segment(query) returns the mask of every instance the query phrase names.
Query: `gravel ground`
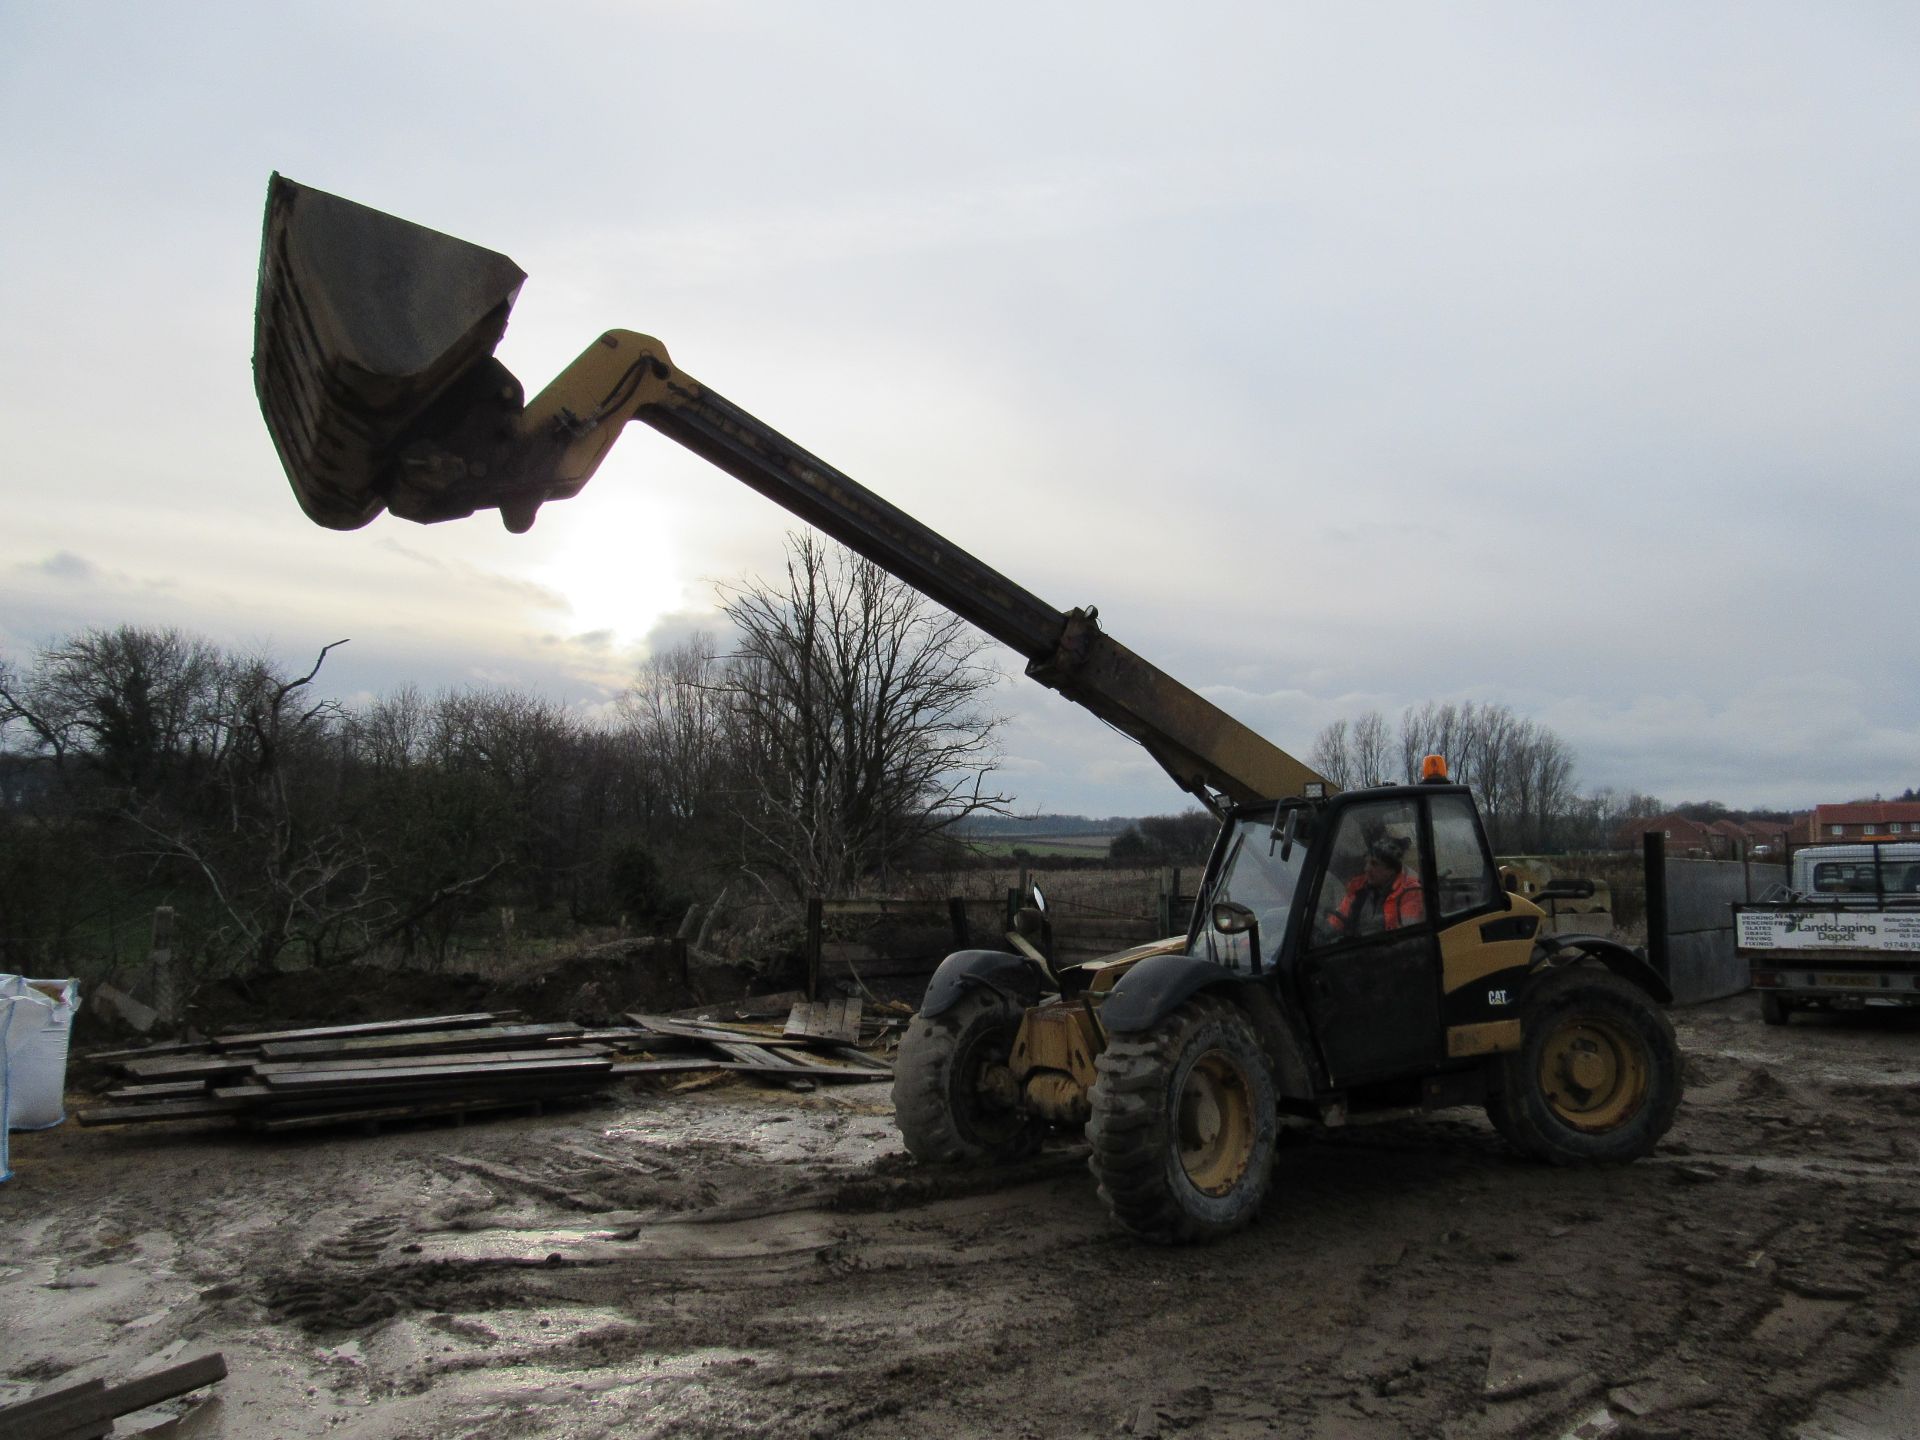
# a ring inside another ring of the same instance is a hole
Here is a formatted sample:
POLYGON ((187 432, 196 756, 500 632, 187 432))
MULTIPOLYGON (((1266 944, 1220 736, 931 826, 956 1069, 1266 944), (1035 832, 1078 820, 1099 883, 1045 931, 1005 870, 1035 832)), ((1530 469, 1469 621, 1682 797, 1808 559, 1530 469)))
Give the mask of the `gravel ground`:
POLYGON ((1915 1434, 1920 1404, 1920 1019, 1883 1013, 1763 1027, 1751 996, 1676 1013, 1689 1082, 1676 1127, 1655 1158, 1619 1170, 1559 1171, 1518 1160, 1475 1112, 1338 1132, 1283 1150, 1275 1192, 1253 1230, 1213 1248, 1164 1250, 1130 1242, 1102 1214, 1079 1147, 1063 1144, 1015 1170, 958 1177, 916 1169, 897 1144, 884 1085, 798 1095, 742 1087, 627 1092, 607 1104, 484 1124, 276 1139, 205 1128, 59 1129, 13 1137, 14 1179, 0 1189, 0 1402, 98 1375, 111 1382, 215 1348, 232 1368, 215 1399, 136 1416, 186 1436, 1176 1436, 1660 1436, 1876 1440, 1915 1434))

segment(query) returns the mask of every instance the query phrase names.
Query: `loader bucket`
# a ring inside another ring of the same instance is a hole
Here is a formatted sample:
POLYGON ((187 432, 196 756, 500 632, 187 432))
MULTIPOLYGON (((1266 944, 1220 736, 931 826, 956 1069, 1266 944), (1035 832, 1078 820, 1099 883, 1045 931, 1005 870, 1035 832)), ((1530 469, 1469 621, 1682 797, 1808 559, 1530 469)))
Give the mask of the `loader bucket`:
MULTIPOLYGON (((253 366, 260 406, 295 494, 310 520, 341 531, 363 526, 410 487, 401 467, 422 468, 445 433, 473 428, 480 410, 519 411, 518 384, 492 357, 525 274, 504 255, 273 175, 269 183, 258 281, 253 366)), ((447 519, 474 509, 452 492, 430 513, 409 514, 414 519, 447 519)))

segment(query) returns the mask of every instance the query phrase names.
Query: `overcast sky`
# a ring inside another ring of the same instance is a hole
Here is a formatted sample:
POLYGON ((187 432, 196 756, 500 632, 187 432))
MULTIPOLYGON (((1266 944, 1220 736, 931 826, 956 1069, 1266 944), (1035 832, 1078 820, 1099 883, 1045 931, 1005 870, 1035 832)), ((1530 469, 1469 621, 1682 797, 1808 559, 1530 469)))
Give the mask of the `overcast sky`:
MULTIPOLYGON (((1920 9, 1893 5, 1499 5, 632 3, 0 4, 0 656, 93 624, 174 626, 305 664, 325 642, 351 636, 323 673, 338 695, 495 682, 603 704, 650 646, 713 624, 713 583, 774 571, 789 517, 652 432, 635 426, 584 493, 515 538, 489 518, 426 528, 384 517, 352 535, 317 530, 296 509, 257 411, 248 368, 261 209, 271 170, 509 253, 529 274, 500 356, 533 391, 608 326, 658 334, 682 367, 1060 607, 1094 603, 1115 636, 1298 754, 1329 719, 1444 699, 1503 703, 1554 728, 1577 753, 1579 782, 1741 805, 1809 805, 1920 785, 1920 671, 1909 638, 1920 486, 1920 9)), ((1026 810, 1145 814, 1185 802, 1138 749, 1038 686, 1007 680, 1003 781, 1026 810)))

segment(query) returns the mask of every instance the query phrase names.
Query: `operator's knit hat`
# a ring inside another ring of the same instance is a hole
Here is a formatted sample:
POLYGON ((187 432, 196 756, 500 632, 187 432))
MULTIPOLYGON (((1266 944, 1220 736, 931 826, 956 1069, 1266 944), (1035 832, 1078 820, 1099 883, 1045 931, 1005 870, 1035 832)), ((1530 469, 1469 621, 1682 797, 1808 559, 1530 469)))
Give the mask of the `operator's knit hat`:
POLYGON ((1368 852, 1369 856, 1394 869, 1401 868, 1409 843, 1406 839, 1392 836, 1384 836, 1370 844, 1368 852))

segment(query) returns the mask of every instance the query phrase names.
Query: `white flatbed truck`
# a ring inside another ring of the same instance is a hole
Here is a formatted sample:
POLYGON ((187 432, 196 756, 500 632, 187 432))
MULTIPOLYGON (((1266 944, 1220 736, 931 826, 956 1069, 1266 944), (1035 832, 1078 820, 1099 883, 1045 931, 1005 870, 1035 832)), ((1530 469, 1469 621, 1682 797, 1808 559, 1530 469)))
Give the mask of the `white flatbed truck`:
POLYGON ((1772 1025, 1786 1024, 1793 1010, 1920 1006, 1920 843, 1813 845, 1792 855, 1790 887, 1782 898, 1734 906, 1736 950, 1749 966, 1750 984, 1761 998, 1763 1020, 1772 1025))

